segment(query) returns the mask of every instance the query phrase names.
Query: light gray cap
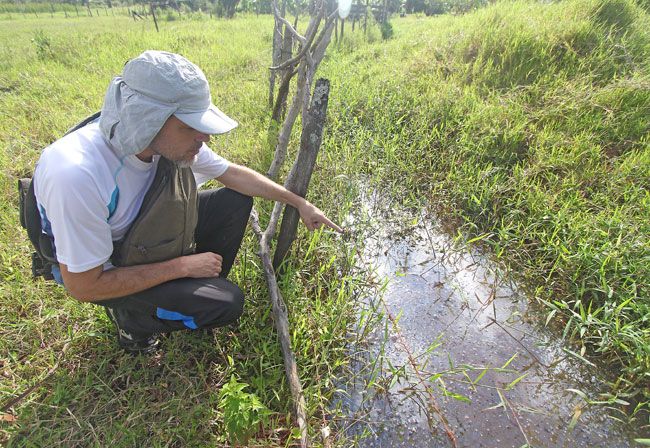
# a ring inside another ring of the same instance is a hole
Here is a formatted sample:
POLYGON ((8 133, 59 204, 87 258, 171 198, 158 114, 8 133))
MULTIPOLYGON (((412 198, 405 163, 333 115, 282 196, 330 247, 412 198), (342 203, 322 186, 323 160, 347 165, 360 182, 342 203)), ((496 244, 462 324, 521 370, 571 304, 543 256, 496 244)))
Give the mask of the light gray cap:
POLYGON ((212 104, 209 86, 206 77, 200 68, 180 55, 161 51, 148 50, 128 62, 124 67, 122 75, 114 78, 108 88, 100 117, 100 128, 106 140, 122 155, 136 154, 146 149, 165 122, 172 114, 189 126, 206 134, 220 134, 228 132, 236 127, 237 123, 212 104))

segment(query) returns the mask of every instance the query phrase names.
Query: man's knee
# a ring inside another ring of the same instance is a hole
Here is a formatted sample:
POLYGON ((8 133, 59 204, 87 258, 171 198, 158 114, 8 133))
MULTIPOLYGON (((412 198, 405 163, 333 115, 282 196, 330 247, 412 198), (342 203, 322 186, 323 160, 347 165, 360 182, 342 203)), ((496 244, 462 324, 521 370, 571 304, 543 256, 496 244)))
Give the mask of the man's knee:
POLYGON ((243 291, 236 285, 232 284, 233 287, 230 292, 230 296, 228 302, 228 312, 224 316, 224 323, 221 325, 226 325, 236 321, 240 318, 243 313, 244 305, 245 300, 243 291))
POLYGON ((204 316, 206 320, 202 326, 208 328, 225 326, 237 321, 243 313, 245 299, 243 291, 236 285, 228 281, 225 281, 220 284, 218 299, 213 304, 212 310, 207 312, 204 316))
POLYGON ((237 208, 247 213, 245 214, 248 215, 253 205, 253 198, 226 187, 224 187, 224 193, 233 204, 237 204, 237 208))

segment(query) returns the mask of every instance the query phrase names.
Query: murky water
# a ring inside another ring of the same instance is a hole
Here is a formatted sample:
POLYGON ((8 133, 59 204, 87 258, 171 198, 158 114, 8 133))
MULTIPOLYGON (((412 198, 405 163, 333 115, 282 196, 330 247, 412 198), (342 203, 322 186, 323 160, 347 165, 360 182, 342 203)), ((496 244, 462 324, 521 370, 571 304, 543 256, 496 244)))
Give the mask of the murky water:
POLYGON ((350 349, 355 360, 346 389, 339 402, 347 411, 346 431, 360 447, 432 447, 453 446, 452 438, 461 447, 615 447, 635 446, 633 439, 642 436, 612 419, 602 406, 588 405, 585 399, 602 400, 598 392, 604 390, 596 370, 565 349, 557 339, 543 330, 543 317, 527 309, 528 299, 490 263, 479 255, 455 249, 452 243, 427 216, 394 212, 395 207, 370 196, 364 197, 348 225, 364 230, 364 251, 360 258, 360 268, 373 271, 381 290, 364 298, 359 320, 358 342, 350 349), (374 316, 379 325, 371 334, 364 333, 369 316, 374 316))

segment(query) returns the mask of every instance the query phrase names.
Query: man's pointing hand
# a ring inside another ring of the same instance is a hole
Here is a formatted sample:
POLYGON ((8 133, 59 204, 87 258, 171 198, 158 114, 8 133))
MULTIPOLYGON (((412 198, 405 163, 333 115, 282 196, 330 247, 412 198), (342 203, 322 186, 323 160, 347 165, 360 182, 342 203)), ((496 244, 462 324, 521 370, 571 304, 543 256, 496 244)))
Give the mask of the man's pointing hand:
POLYGON ((312 231, 320 228, 324 225, 340 233, 344 233, 344 230, 328 218, 320 209, 306 200, 298 210, 302 220, 308 230, 312 231))

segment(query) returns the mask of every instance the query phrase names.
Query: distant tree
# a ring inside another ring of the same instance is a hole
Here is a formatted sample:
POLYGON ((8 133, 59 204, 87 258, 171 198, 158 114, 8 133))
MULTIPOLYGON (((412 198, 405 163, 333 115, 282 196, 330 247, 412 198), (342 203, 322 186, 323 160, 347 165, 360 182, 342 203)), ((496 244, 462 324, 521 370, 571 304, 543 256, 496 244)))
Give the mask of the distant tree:
POLYGON ((231 18, 234 17, 237 6, 240 0, 219 0, 219 4, 221 8, 222 14, 219 15, 227 18, 231 18))

